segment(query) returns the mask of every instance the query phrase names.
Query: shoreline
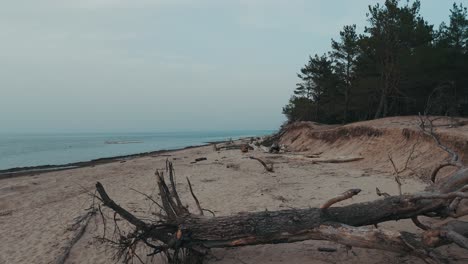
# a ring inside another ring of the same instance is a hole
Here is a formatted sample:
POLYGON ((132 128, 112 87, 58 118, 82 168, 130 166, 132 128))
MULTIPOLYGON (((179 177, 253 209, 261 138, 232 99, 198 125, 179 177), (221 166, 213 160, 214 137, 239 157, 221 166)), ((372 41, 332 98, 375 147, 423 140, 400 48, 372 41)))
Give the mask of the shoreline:
MULTIPOLYGON (((192 145, 180 148, 170 149, 164 149, 146 152, 125 155, 106 157, 85 161, 73 162, 60 165, 55 164, 51 164, 34 166, 16 167, 4 170, 0 170, 0 180, 24 176, 29 176, 41 174, 56 171, 61 171, 93 166, 98 165, 111 163, 116 162, 120 162, 136 158, 156 155, 160 155, 174 152, 182 150, 190 149, 208 146, 215 144, 227 142, 229 141, 227 140, 223 141, 213 142, 207 142, 203 144, 199 145, 192 145)), ((242 140, 243 138, 237 139, 242 140)))
POLYGON ((264 134, 266 135, 241 137, 233 139, 227 139, 216 141, 208 141, 204 142, 199 145, 192 145, 171 149, 164 149, 137 153, 124 155, 104 157, 85 161, 72 162, 64 164, 49 164, 32 166, 16 167, 0 170, 0 180, 25 176, 31 176, 56 171, 60 171, 69 170, 116 162, 123 162, 135 158, 157 155, 161 155, 178 151, 202 147, 229 142, 233 140, 235 141, 244 140, 252 138, 260 138, 269 136, 273 134, 264 134))

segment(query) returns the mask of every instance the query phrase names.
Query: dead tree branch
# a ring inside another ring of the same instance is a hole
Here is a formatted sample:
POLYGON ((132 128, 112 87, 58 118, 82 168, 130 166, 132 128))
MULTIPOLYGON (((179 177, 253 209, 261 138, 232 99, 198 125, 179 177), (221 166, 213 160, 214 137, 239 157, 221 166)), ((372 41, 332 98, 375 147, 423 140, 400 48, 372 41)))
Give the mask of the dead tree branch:
POLYGON ((91 218, 96 214, 97 210, 94 208, 90 208, 87 212, 82 215, 78 216, 75 220, 70 229, 76 232, 72 235, 72 239, 66 243, 66 244, 63 248, 63 252, 58 256, 56 258, 54 262, 56 264, 61 264, 65 263, 73 247, 83 235, 88 225, 91 218))
POLYGON ((411 218, 412 221, 415 225, 423 230, 428 230, 431 228, 427 226, 420 222, 417 216, 411 218))
POLYGON ((320 207, 322 209, 326 209, 330 207, 332 205, 339 202, 344 200, 349 199, 358 194, 361 192, 361 189, 351 189, 336 197, 329 200, 320 207))
POLYGON ((176 189, 176 186, 174 178, 175 174, 172 162, 170 162, 167 158, 166 161, 166 173, 169 173, 169 176, 172 189, 172 194, 174 197, 177 203, 178 208, 179 207, 183 207, 182 203, 176 189))
POLYGON ((394 170, 395 175, 394 178, 398 186, 399 191, 399 195, 402 195, 402 183, 401 183, 399 174, 400 172, 396 167, 396 166, 390 154, 388 154, 389 161, 390 161, 394 170))
POLYGON ((315 163, 346 163, 350 162, 359 161, 364 159, 364 157, 351 157, 351 158, 333 159, 319 159, 311 160, 315 163))
POLYGON ((448 163, 443 163, 439 165, 435 168, 433 170, 431 174, 430 178, 433 183, 435 183, 435 182, 437 175, 441 169, 450 166, 454 166, 458 167, 458 165, 447 162, 448 163))
POLYGON ((446 152, 451 156, 450 160, 436 167, 431 174, 431 182, 435 182, 438 172, 443 168, 449 166, 455 166, 461 168, 463 167, 463 165, 459 158, 459 156, 457 152, 442 143, 439 135, 435 132, 434 127, 434 121, 438 120, 439 118, 430 119, 428 116, 419 114, 419 118, 420 122, 419 126, 422 132, 426 135, 431 137, 434 141, 438 147, 446 152))
POLYGON ((199 211, 200 216, 201 215, 204 215, 203 210, 198 199, 194 193, 192 187, 191 183, 188 177, 186 177, 190 192, 196 204, 199 211))
POLYGON ((143 221, 139 219, 129 212, 121 207, 112 200, 108 195, 105 190, 103 186, 100 182, 96 182, 96 189, 100 196, 104 205, 110 208, 120 215, 123 218, 133 225, 138 228, 144 229, 148 227, 147 226, 143 221))
POLYGON ((390 195, 389 194, 385 192, 381 192, 380 189, 376 187, 376 194, 379 196, 389 197, 390 195))
POLYGON ((252 156, 251 156, 248 158, 255 160, 256 160, 261 163, 267 172, 274 172, 273 165, 274 164, 267 165, 264 161, 259 158, 252 156))

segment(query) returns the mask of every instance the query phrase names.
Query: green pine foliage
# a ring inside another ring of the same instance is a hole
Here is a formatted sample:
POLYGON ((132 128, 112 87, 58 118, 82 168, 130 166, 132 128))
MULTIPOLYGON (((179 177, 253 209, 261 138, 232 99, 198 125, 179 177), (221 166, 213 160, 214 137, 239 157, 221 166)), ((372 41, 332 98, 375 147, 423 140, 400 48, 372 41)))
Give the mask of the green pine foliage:
POLYGON ((282 109, 289 121, 314 121, 324 123, 343 123, 399 115, 413 115, 420 113, 439 115, 468 116, 468 9, 461 4, 454 3, 450 12, 448 25, 442 23, 437 30, 420 15, 420 0, 401 4, 399 0, 386 0, 383 5, 377 4, 369 7, 367 18, 368 24, 361 35, 356 32, 356 25, 343 26, 339 39, 331 41, 331 51, 327 54, 311 56, 298 75, 300 80, 288 104, 282 109))

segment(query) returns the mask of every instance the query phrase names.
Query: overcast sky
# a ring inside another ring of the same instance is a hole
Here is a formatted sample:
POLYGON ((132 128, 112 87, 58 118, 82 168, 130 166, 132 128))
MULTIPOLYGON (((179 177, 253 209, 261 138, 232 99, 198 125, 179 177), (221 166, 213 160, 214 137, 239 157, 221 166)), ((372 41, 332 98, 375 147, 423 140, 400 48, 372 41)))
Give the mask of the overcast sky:
MULTIPOLYGON (((0 0, 0 132, 103 132, 191 130, 276 129, 284 120, 281 110, 291 95, 297 81, 296 73, 306 62, 309 54, 328 52, 331 38, 336 38, 343 25, 356 23, 361 31, 366 23, 367 5, 384 1, 360 0, 239 0, 235 1, 207 0, 0 0)), ((422 15, 435 25, 447 19, 452 2, 447 0, 422 0, 422 15)))

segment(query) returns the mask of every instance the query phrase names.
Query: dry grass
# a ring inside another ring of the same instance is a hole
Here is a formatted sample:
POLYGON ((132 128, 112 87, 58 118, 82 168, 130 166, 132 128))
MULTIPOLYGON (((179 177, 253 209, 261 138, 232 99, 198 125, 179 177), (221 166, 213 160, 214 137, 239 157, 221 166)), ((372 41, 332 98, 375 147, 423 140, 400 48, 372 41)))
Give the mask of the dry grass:
POLYGON ((378 137, 382 136, 384 132, 382 130, 366 126, 344 126, 329 130, 321 131, 311 131, 310 136, 315 139, 319 139, 328 143, 333 143, 341 139, 349 139, 361 137, 365 136, 366 137, 378 137))

